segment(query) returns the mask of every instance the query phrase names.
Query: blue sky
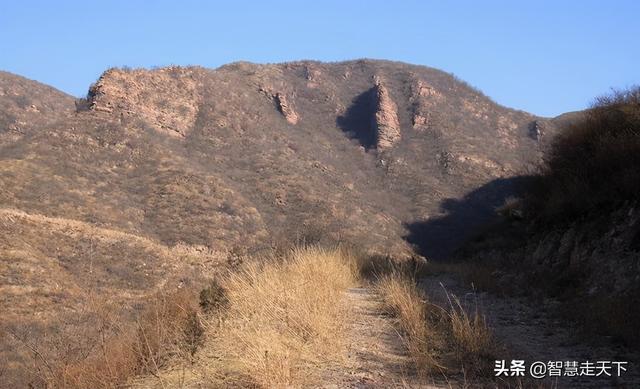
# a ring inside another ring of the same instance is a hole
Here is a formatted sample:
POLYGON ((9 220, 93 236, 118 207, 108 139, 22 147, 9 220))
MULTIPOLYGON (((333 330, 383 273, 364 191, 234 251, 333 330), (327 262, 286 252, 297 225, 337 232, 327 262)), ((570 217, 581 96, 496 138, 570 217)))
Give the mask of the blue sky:
POLYGON ((303 59, 333 61, 365 57, 396 60, 425 65, 451 72, 482 90, 501 104, 547 116, 584 108, 598 95, 605 93, 612 87, 621 88, 640 83, 640 1, 346 1, 170 1, 63 1, 57 2, 0 0, 0 68, 49 84, 73 95, 82 96, 104 69, 113 66, 149 67, 173 64, 215 67, 232 61, 275 62, 303 59))

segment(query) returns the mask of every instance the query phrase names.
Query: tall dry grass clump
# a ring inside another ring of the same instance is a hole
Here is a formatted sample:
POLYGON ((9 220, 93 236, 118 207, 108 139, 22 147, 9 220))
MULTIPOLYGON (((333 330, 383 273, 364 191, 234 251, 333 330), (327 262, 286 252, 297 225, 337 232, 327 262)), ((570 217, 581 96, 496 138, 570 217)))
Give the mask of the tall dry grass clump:
POLYGON ((493 335, 486 321, 486 317, 480 313, 477 300, 473 301, 472 304, 463 304, 457 296, 451 295, 445 291, 449 304, 449 308, 447 312, 448 322, 450 325, 451 341, 456 359, 461 366, 469 373, 479 375, 486 374, 491 371, 491 364, 497 353, 497 347, 493 335))
POLYGON ((304 386, 319 381, 318 373, 338 362, 343 350, 348 308, 343 302, 346 290, 357 283, 357 276, 351 255, 344 250, 307 247, 293 249, 283 258, 249 263, 222 281, 228 301, 228 308, 220 325, 203 349, 203 353, 217 356, 211 360, 205 375, 210 378, 218 377, 230 385, 269 387, 304 386))
POLYGON ((444 342, 443 335, 436 327, 429 317, 430 311, 433 307, 429 305, 424 295, 418 288, 412 279, 398 271, 391 271, 390 273, 380 276, 375 285, 377 293, 381 296, 383 303, 383 311, 394 316, 397 320, 397 326, 407 349, 420 374, 427 374, 437 370, 442 370, 442 366, 437 361, 438 353, 444 342))
POLYGON ((374 284, 377 292, 381 296, 383 310, 396 318, 398 330, 415 365, 417 373, 423 376, 444 375, 459 373, 481 376, 491 370, 489 364, 493 361, 497 346, 484 317, 480 312, 476 300, 475 305, 464 304, 455 296, 445 291, 448 305, 438 305, 431 302, 417 284, 409 268, 399 265, 385 273, 379 274, 374 284))

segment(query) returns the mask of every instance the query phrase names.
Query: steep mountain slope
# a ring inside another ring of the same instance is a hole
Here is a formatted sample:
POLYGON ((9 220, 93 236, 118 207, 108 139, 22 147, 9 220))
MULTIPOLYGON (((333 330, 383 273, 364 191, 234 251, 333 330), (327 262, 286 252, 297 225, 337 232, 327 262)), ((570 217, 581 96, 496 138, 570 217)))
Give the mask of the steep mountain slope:
POLYGON ((300 62, 272 65, 235 63, 213 70, 196 67, 147 70, 110 69, 104 73, 74 111, 71 97, 4 72, 0 76, 2 132, 0 136, 0 284, 5 323, 23 323, 28 311, 46 319, 78 308, 90 293, 130 302, 163 287, 170 288, 203 278, 215 270, 228 252, 256 251, 301 240, 347 241, 374 252, 402 257, 414 255, 414 243, 426 257, 444 257, 478 224, 494 213, 492 208, 506 197, 514 184, 510 178, 537 161, 542 145, 555 129, 554 122, 500 106, 447 73, 424 67, 384 61, 361 60, 340 63, 300 62), (455 200, 481 186, 486 190, 475 195, 473 206, 460 208, 455 200), (454 211, 460 216, 456 223, 428 224, 454 211))
POLYGON ((74 98, 43 84, 9 73, 0 71, 0 145, 18 138, 23 134, 33 128, 65 116, 74 110, 74 98))
POLYGON ((525 191, 503 211, 507 217, 472 240, 458 254, 485 274, 491 274, 489 285, 507 292, 533 295, 556 300, 562 315, 575 321, 590 334, 602 338, 613 338, 636 347, 640 344, 638 328, 640 317, 636 308, 640 300, 640 218, 638 211, 640 192, 640 86, 598 97, 595 104, 580 115, 563 116, 568 121, 548 149, 538 175, 531 177, 525 191))

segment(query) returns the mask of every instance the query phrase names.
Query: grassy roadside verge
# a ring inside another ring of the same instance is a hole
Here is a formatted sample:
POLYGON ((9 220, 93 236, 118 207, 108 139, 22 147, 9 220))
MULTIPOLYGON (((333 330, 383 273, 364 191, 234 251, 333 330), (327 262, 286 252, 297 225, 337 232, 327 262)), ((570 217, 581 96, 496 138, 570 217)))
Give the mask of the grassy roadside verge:
POLYGON ((391 264, 381 267, 386 271, 374 273, 373 286, 382 299, 382 310, 395 318, 397 328, 415 365, 416 371, 421 377, 442 378, 446 380, 452 379, 461 382, 471 381, 475 384, 490 382, 493 362, 498 351, 498 346, 483 316, 476 307, 464 306, 456 296, 447 293, 448 306, 441 306, 433 304, 417 284, 416 278, 424 269, 414 266, 391 264))
POLYGON ((319 383, 318 373, 334 364, 339 363, 347 334, 345 328, 349 309, 343 302, 346 290, 358 283, 352 255, 345 250, 308 247, 292 249, 286 257, 257 262, 251 262, 219 282, 228 301, 228 307, 221 322, 211 331, 212 335, 202 347, 201 353, 216 356, 204 362, 203 376, 231 386, 270 387, 300 387, 319 383))
POLYGON ((347 334, 344 327, 348 319, 348 307, 343 302, 346 290, 359 282, 354 256, 346 250, 335 248, 304 247, 292 249, 283 254, 248 260, 237 268, 222 275, 202 291, 187 288, 152 296, 133 320, 124 318, 116 308, 98 300, 86 308, 90 322, 75 320, 77 328, 60 334, 48 334, 43 342, 36 344, 27 334, 13 333, 15 343, 31 356, 24 386, 42 388, 184 387, 190 384, 209 387, 302 387, 321 382, 319 375, 326 368, 340 363, 347 334))
MULTIPOLYGON (((366 285, 379 295, 381 312, 391 315, 418 374, 426 380, 445 377, 458 381, 475 382, 492 370, 494 342, 481 313, 466 308, 452 295, 447 306, 438 306, 429 301, 415 281, 421 270, 418 265, 358 255, 348 249, 310 247, 291 249, 284 254, 251 260, 211 282, 199 295, 194 291, 183 290, 154 298, 134 323, 126 327, 105 317, 96 336, 82 342, 91 342, 85 354, 57 361, 41 361, 39 387, 84 388, 153 387, 307 387, 322 384, 323 372, 344 366, 345 349, 349 343, 350 309, 345 292, 353 286, 366 285)), ((67 343, 79 342, 78 338, 66 339, 67 343)))

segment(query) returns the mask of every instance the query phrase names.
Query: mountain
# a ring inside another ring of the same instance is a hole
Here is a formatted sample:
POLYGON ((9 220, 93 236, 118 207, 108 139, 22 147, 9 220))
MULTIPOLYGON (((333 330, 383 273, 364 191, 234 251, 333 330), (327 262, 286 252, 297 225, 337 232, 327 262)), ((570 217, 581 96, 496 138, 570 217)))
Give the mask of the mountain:
POLYGON ((75 110, 74 103, 74 98, 49 86, 6 72, 0 71, 0 145, 4 145, 8 141, 20 138, 25 132, 34 127, 41 126, 71 114, 75 110))
POLYGON ((43 326, 66 312, 74 312, 92 296, 106 296, 117 301, 138 301, 151 292, 193 283, 217 271, 228 258, 303 241, 346 242, 375 253, 402 258, 420 254, 432 259, 444 258, 479 225, 491 217, 517 184, 516 176, 535 166, 559 119, 548 119, 500 106, 475 89, 447 73, 426 67, 386 61, 361 60, 335 63, 309 61, 264 65, 238 62, 214 70, 197 67, 171 67, 155 69, 109 69, 91 86, 86 99, 77 100, 52 88, 6 73, 0 73, 0 305, 5 326, 25 325, 43 326), (451 212, 457 215, 454 223, 441 223, 451 212))

